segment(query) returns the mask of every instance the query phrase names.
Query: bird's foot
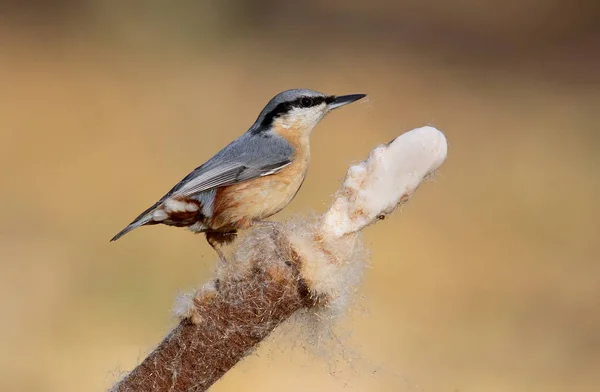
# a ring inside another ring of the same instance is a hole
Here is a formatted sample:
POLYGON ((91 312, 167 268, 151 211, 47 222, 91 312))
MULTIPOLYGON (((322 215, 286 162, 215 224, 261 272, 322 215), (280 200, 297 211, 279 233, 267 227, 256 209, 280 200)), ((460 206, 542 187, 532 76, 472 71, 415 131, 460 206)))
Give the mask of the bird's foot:
POLYGON ((218 232, 207 232, 205 233, 207 241, 216 252, 223 263, 227 263, 227 259, 221 249, 222 245, 230 243, 234 240, 237 234, 234 230, 231 232, 224 232, 226 233, 218 232))
POLYGON ((213 246, 211 243, 211 245, 213 248, 217 253, 219 257, 221 262, 225 264, 229 263, 228 262, 227 258, 218 246, 213 246))

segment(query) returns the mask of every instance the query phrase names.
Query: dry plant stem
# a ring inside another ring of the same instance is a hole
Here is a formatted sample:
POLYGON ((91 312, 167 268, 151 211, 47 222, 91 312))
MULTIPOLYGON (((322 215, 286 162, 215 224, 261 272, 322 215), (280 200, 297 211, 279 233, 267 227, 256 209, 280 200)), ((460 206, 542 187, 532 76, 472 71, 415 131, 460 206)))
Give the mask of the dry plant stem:
POLYGON ((205 391, 264 339, 280 324, 298 310, 308 308, 331 319, 348 307, 348 297, 359 282, 366 256, 358 235, 361 230, 390 214, 400 205, 405 203, 422 182, 442 164, 446 157, 447 147, 445 136, 435 128, 423 127, 403 134, 389 143, 376 148, 365 161, 351 167, 329 211, 317 219, 306 219, 281 225, 267 224, 253 229, 238 246, 230 263, 221 263, 217 268, 217 279, 194 294, 193 299, 184 303, 178 314, 183 320, 144 361, 122 380, 113 387, 112 391, 205 391))
MULTIPOLYGON (((274 328, 300 308, 314 306, 319 301, 310 295, 308 288, 299 276, 299 258, 288 246, 279 246, 281 259, 275 264, 272 259, 266 266, 261 260, 250 260, 252 267, 243 276, 225 281, 215 281, 215 290, 205 291, 193 299, 197 312, 193 319, 184 319, 142 363, 113 388, 114 391, 205 391, 269 334, 274 328)), ((270 239, 279 242, 275 235, 270 239)))

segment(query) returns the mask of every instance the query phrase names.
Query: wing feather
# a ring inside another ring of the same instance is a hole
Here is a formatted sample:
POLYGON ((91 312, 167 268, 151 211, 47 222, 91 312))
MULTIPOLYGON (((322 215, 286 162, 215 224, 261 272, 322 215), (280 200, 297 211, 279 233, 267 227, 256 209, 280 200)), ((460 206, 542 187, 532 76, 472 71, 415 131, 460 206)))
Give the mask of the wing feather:
POLYGON ((206 171, 191 179, 180 188, 173 193, 173 196, 178 196, 187 197, 219 187, 230 185, 266 175, 270 175, 275 173, 292 162, 286 159, 280 162, 272 163, 258 167, 250 167, 240 162, 228 162, 214 168, 206 171))
POLYGON ((260 137, 248 132, 224 148, 207 162, 193 171, 172 189, 165 197, 174 196, 188 197, 217 188, 256 178, 261 176, 274 174, 290 163, 293 158, 293 149, 285 139, 275 134, 267 133, 260 137))
MULTIPOLYGON (((204 192, 210 192, 217 188, 263 176, 272 175, 291 163, 294 152, 290 144, 283 138, 271 132, 266 131, 257 136, 254 132, 247 132, 220 151, 204 164, 194 170, 178 183, 156 203, 141 214, 129 225, 114 237, 111 241, 116 240, 131 230, 143 225, 157 223, 153 221, 153 212, 170 197, 179 196, 183 198, 195 196, 204 192)), ((212 196, 206 195, 212 204, 212 196)))

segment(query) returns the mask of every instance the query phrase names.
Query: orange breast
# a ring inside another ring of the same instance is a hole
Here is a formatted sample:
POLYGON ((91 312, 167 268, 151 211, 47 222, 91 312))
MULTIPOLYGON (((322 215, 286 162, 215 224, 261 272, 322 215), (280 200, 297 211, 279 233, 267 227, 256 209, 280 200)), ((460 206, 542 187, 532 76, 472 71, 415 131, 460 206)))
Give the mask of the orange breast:
POLYGON ((211 229, 216 230, 245 228, 251 225, 253 221, 265 219, 281 210, 290 203, 303 183, 308 167, 310 155, 308 145, 308 137, 291 139, 286 137, 295 149, 295 155, 292 163, 274 174, 219 189, 216 194, 215 198, 211 229))
POLYGON ((293 163, 273 175, 262 177, 219 189, 216 194, 211 228, 216 230, 225 228, 232 229, 248 227, 254 221, 264 219, 278 212, 290 203, 298 191, 305 177, 308 166, 308 160, 293 163))

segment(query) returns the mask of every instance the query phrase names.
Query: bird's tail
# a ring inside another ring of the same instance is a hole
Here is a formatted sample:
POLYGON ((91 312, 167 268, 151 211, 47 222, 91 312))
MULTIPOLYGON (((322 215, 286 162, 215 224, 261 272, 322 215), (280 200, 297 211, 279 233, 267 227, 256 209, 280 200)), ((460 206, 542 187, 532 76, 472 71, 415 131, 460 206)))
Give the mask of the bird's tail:
POLYGON ((113 237, 110 241, 111 242, 115 241, 134 229, 153 222, 153 212, 156 207, 159 203, 156 203, 155 205, 149 208, 138 216, 135 220, 122 230, 113 237))

